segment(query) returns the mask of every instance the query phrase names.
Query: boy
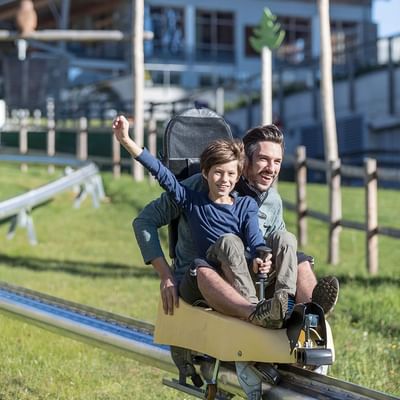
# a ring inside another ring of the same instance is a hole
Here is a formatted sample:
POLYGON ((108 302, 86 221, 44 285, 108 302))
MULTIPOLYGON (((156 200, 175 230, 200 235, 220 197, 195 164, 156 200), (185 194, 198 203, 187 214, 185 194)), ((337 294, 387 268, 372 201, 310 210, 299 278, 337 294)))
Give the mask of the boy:
MULTIPOLYGON (((232 192, 242 172, 244 159, 243 144, 239 142, 226 140, 217 140, 209 144, 200 157, 200 166, 203 177, 207 180, 209 189, 208 193, 196 192, 189 189, 179 183, 174 175, 158 160, 149 154, 147 150, 142 150, 129 136, 129 124, 125 117, 119 116, 113 121, 113 130, 117 139, 133 157, 154 175, 164 189, 172 195, 175 201, 187 215, 193 238, 197 246, 198 257, 194 262, 195 270, 202 267, 225 271, 227 267, 224 262, 224 255, 213 247, 215 242, 221 237, 227 234, 232 234, 238 236, 250 250, 253 261, 253 272, 258 273, 269 273, 271 266, 270 258, 264 261, 254 256, 258 247, 265 246, 265 242, 258 225, 258 207, 256 202, 248 196, 241 197, 235 196, 232 192)), ((248 299, 253 302, 257 302, 258 298, 248 299)), ((232 286, 241 286, 232 281, 232 286)), ((241 279, 241 277, 234 277, 234 279, 241 279)))

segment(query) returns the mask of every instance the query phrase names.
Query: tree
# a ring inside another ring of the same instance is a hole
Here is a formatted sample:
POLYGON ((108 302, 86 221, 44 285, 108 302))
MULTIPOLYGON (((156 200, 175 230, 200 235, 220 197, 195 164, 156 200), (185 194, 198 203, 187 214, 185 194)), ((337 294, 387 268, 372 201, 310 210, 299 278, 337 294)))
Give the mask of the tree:
POLYGON ((277 18, 268 8, 264 8, 263 16, 262 16, 259 27, 254 29, 254 36, 250 37, 250 43, 253 49, 262 54, 262 67, 261 78, 262 82, 261 93, 261 122, 263 125, 272 123, 272 57, 271 50, 278 48, 284 39, 285 35, 285 31, 281 29, 281 25, 277 22, 276 23, 277 18))

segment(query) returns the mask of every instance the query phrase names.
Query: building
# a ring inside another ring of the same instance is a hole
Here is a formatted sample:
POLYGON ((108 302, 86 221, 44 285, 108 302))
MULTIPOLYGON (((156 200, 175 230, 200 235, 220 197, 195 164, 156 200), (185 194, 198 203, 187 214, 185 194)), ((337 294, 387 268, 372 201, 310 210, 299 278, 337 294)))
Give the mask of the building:
MULTIPOLYGON (((260 59, 249 44, 249 39, 255 26, 259 23, 264 7, 270 8, 286 31, 286 39, 276 55, 275 64, 306 65, 319 54, 319 21, 316 1, 306 0, 235 0, 145 0, 144 26, 146 30, 154 32, 154 39, 144 43, 146 77, 148 86, 177 86, 189 89, 227 84, 245 80, 260 73, 260 59)), ((50 94, 57 98, 57 92, 67 85, 84 85, 114 77, 129 76, 131 58, 130 43, 61 43, 54 45, 36 42, 30 44, 30 61, 31 73, 35 73, 38 91, 44 96, 50 94), (46 79, 49 75, 55 79, 46 79)), ((118 29, 128 33, 131 31, 132 12, 132 1, 118 0, 111 2, 100 0, 34 0, 38 17, 38 29, 118 29)), ((331 23, 333 49, 342 51, 376 38, 376 27, 371 18, 371 0, 331 0, 331 23)), ((0 50, 3 61, 3 74, 12 75, 3 80, 4 95, 12 103, 30 103, 29 96, 20 94, 12 83, 22 81, 12 76, 22 75, 22 64, 16 61, 14 45, 3 43, 0 50)), ((11 0, 0 0, 0 29, 15 29, 15 15, 19 2, 11 0)), ((123 79, 113 87, 126 101, 129 97, 130 85, 123 79)), ((335 62, 344 62, 337 58, 335 62)))
MULTIPOLYGON (((277 61, 296 65, 305 64, 319 55, 319 21, 316 1, 306 0, 275 1, 245 0, 221 0, 217 2, 210 0, 146 0, 145 28, 154 31, 154 41, 145 44, 146 66, 152 77, 153 82, 163 83, 166 75, 161 72, 166 70, 170 82, 188 87, 209 86, 247 78, 260 73, 259 55, 250 47, 249 38, 253 33, 253 28, 259 23, 264 7, 269 7, 286 31, 286 39, 276 55, 277 61)), ((376 27, 371 18, 371 1, 352 1, 332 0, 331 5, 331 22, 333 50, 340 50, 376 39, 376 27)))
MULTIPOLYGON (((318 58, 320 50, 317 0, 144 0, 144 29, 154 33, 153 40, 144 42, 146 80, 145 103, 160 102, 169 103, 199 88, 227 87, 246 107, 236 108, 226 115, 239 134, 260 121, 259 103, 253 101, 253 96, 259 96, 260 79, 260 58, 250 46, 249 39, 260 20, 264 7, 269 7, 287 33, 280 50, 274 52, 273 69, 275 79, 274 114, 284 127, 288 152, 292 153, 298 144, 306 145, 309 156, 323 158, 323 146, 319 92, 318 58)), ((360 163, 366 155, 376 157, 381 165, 399 165, 400 142, 398 138, 400 130, 400 35, 377 41, 377 27, 372 21, 372 0, 330 0, 330 9, 334 70, 338 78, 335 83, 335 107, 338 132, 339 152, 344 161, 360 163)), ((126 40, 119 42, 66 42, 62 43, 29 42, 27 60, 18 62, 16 45, 11 42, 0 42, 1 69, 0 76, 0 97, 5 99, 9 108, 45 108, 46 97, 55 98, 58 117, 62 110, 70 116, 99 116, 106 108, 129 112, 132 106, 131 42, 126 40)), ((132 32, 132 0, 34 0, 39 30, 50 29, 119 30, 128 35, 132 32)), ((18 0, 0 0, 0 29, 16 30, 15 17, 19 4, 18 0)), ((199 99, 213 107, 211 95, 199 99)))

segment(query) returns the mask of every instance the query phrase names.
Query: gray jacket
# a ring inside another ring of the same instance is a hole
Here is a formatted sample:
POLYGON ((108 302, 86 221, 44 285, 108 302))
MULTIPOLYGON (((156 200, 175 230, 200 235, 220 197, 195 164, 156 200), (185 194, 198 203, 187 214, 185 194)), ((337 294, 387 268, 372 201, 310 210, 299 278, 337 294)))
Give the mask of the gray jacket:
MULTIPOLYGON (((190 230, 185 216, 167 193, 163 193, 159 198, 153 201, 146 206, 133 221, 133 227, 139 247, 145 263, 150 264, 153 259, 164 256, 160 243, 158 232, 158 228, 167 225, 174 219, 179 217, 177 240, 175 251, 175 257, 173 266, 175 279, 179 282, 186 270, 197 255, 195 247, 193 243, 190 230)), ((272 233, 276 231, 285 229, 285 225, 283 220, 282 203, 281 197, 275 189, 271 187, 267 193, 263 194, 257 198, 259 206, 259 225, 265 239, 272 233)), ((196 174, 182 182, 190 188, 197 191, 208 190, 207 186, 200 173, 196 174)))

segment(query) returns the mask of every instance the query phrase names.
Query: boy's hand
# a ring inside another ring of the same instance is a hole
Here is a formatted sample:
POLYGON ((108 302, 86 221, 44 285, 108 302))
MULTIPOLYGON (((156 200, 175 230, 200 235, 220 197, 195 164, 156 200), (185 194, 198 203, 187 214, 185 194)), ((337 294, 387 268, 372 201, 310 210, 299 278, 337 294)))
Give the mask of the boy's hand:
POLYGON ((120 115, 115 118, 112 125, 114 135, 121 144, 124 144, 130 141, 129 133, 129 123, 127 119, 124 116, 120 115))
POLYGON ((267 274, 271 272, 272 268, 272 254, 269 254, 264 261, 261 259, 257 257, 253 259, 253 269, 254 273, 258 273, 267 274))
POLYGON ((134 158, 141 154, 142 150, 129 136, 129 122, 124 116, 120 115, 115 118, 112 125, 113 132, 116 138, 134 158))

